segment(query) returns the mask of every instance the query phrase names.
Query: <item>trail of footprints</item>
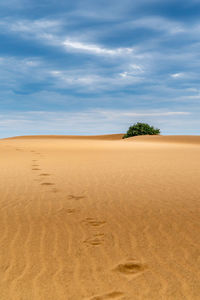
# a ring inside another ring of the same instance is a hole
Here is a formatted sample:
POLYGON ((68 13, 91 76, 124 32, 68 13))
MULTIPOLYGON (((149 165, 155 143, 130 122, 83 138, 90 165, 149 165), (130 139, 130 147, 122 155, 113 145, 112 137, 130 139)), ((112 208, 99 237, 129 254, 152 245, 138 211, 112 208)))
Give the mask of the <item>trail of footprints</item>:
MULTIPOLYGON (((83 241, 83 245, 87 247, 94 247, 102 245, 105 241, 105 234, 101 231, 107 223, 102 220, 97 220, 94 218, 88 217, 81 221, 81 224, 91 229, 90 231, 92 232, 91 236, 87 238, 83 241)), ((111 271, 116 272, 123 276, 130 278, 134 277, 143 272, 147 269, 147 265, 135 259, 130 259, 116 265, 111 271)), ((120 291, 114 291, 103 294, 97 295, 88 298, 88 300, 95 300, 124 299, 125 294, 120 291)), ((44 178, 50 178, 51 174, 43 172, 38 175, 39 177, 36 181, 39 181, 41 186, 51 186, 56 185, 52 182, 47 182, 49 181, 41 182, 44 178)), ((39 164, 38 159, 33 158, 32 161, 32 171, 42 171, 39 164)), ((66 214, 71 215, 77 212, 77 210, 73 208, 68 208, 66 209, 61 209, 56 213, 62 213, 66 214)), ((86 197, 82 196, 78 196, 70 194, 68 197, 69 200, 76 200, 74 201, 82 200, 86 197)), ((42 157, 40 152, 34 150, 29 151, 38 156, 42 157)), ((16 151, 24 151, 24 149, 20 148, 16 148, 16 151)), ((57 188, 53 188, 51 192, 58 192, 57 188)))
MULTIPOLYGON (((87 246, 96 246, 101 245, 104 241, 104 233, 94 231, 90 237, 83 241, 83 244, 87 246)), ((102 227, 107 222, 103 221, 100 221, 89 217, 82 221, 82 224, 91 228, 95 228, 102 227)), ((66 213, 70 215, 75 213, 77 210, 73 208, 69 208, 65 209, 62 209, 56 213, 62 214, 66 213)), ((32 170, 35 171, 40 171, 41 169, 37 159, 32 159, 32 170)), ((67 196, 69 200, 75 200, 75 201, 84 199, 84 196, 76 196, 71 194, 67 196)), ((48 173, 43 173, 39 174, 39 179, 35 180, 39 181, 44 178, 47 178, 51 175, 48 173)), ((41 186, 51 186, 55 185, 54 183, 45 181, 40 183, 41 186)), ((40 155, 40 153, 33 150, 30 151, 35 154, 40 155)), ((53 192, 57 192, 56 188, 51 191, 53 192)))
MULTIPOLYGON (((107 222, 103 220, 98 220, 94 218, 88 217, 81 221, 82 226, 85 226, 89 228, 91 232, 91 236, 87 238, 83 241, 83 245, 87 247, 94 247, 102 245, 105 241, 105 235, 102 231, 107 222)), ((110 271, 116 272, 123 276, 131 278, 143 272, 147 269, 146 265, 135 259, 131 259, 120 263, 116 266, 110 271)), ((113 291, 105 294, 97 295, 91 297, 87 300, 98 300, 121 299, 126 295, 120 291, 113 291)), ((74 208, 69 208, 65 209, 61 209, 56 213, 72 215, 78 211, 74 208)), ((37 159, 32 159, 32 171, 41 171, 40 166, 37 159)), ((74 195, 71 194, 67 196, 69 200, 73 200, 75 201, 82 200, 86 197, 82 196, 74 195)), ((44 172, 39 174, 39 181, 44 178, 48 178, 52 175, 44 172)), ((45 186, 52 186, 55 184, 51 182, 41 182, 40 185, 45 186)), ((33 150, 30 151, 36 155, 40 155, 40 153, 33 150)), ((55 187, 51 192, 56 192, 58 191, 55 187)), ((21 149, 15 149, 18 150, 23 150, 21 149)))
MULTIPOLYGON (((41 171, 40 165, 39 164, 38 159, 32 159, 32 171, 41 171)), ((48 173, 41 173, 40 175, 39 173, 39 178, 35 180, 40 182, 42 179, 43 181, 43 177, 45 178, 51 175, 48 173)), ((41 181, 40 185, 45 186, 51 186, 55 184, 51 182, 42 182, 41 181)), ((34 150, 29 151, 35 155, 40 155, 41 157, 41 153, 39 152, 37 152, 34 150)), ((57 192, 57 189, 53 189, 52 192, 57 192)))

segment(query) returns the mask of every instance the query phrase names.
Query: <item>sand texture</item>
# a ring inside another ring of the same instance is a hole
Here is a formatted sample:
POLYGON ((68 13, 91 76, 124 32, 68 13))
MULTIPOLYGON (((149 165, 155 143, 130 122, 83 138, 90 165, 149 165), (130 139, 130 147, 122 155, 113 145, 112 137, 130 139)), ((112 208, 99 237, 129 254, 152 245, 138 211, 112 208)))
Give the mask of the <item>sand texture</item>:
POLYGON ((172 299, 189 300, 200 299, 200 142, 200 137, 141 137, 122 140, 121 135, 87 138, 42 136, 38 137, 26 137, 0 140, 0 300, 129 300, 140 299, 153 300, 172 299))

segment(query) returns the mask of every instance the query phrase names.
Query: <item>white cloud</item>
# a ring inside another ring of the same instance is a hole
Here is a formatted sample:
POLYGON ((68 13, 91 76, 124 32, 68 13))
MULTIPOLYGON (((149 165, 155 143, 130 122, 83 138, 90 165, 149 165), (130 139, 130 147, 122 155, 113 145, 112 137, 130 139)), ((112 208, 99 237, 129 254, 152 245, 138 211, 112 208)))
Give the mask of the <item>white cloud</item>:
POLYGON ((120 76, 124 78, 128 76, 128 72, 122 72, 124 73, 120 73, 120 76))
POLYGON ((188 115, 191 113, 189 112, 159 112, 157 113, 124 113, 124 116, 145 116, 143 117, 148 116, 156 117, 159 116, 167 116, 182 115, 188 115))
POLYGON ((144 72, 144 68, 142 66, 135 64, 131 64, 128 69, 128 70, 123 72, 119 74, 121 77, 125 78, 133 76, 138 76, 142 73, 144 72))
POLYGON ((11 31, 33 33, 38 33, 42 31, 43 29, 44 31, 47 30, 56 31, 61 24, 60 21, 54 20, 43 19, 39 19, 34 21, 24 20, 17 21, 10 24, 9 28, 11 31))
POLYGON ((143 69, 140 65, 132 64, 130 66, 134 71, 139 72, 143 72, 143 69))
POLYGON ((80 42, 78 41, 73 41, 69 39, 68 39, 63 42, 63 44, 67 50, 73 50, 81 52, 88 52, 97 55, 108 55, 112 56, 114 55, 129 54, 133 52, 133 49, 131 48, 120 48, 110 49, 102 47, 98 45, 80 42))
POLYGON ((28 39, 35 39, 40 41, 43 43, 49 43, 53 45, 61 45, 61 42, 59 36, 60 29, 62 25, 62 21, 56 20, 40 19, 32 21, 28 20, 18 20, 2 19, 4 20, 0 20, 0 28, 1 28, 6 31, 10 32, 17 33, 23 38, 28 39))
POLYGON ((109 116, 109 115, 115 117, 119 117, 117 116, 124 117, 154 117, 169 116, 184 115, 188 115, 192 113, 188 112, 181 112, 177 111, 163 112, 162 111, 156 112, 151 112, 153 111, 147 112, 140 112, 120 111, 116 111, 112 110, 114 111, 99 111, 103 114, 109 116))
POLYGON ((184 74, 182 73, 175 73, 170 75, 172 76, 170 77, 175 78, 180 78, 184 76, 184 74))
POLYGON ((133 74, 127 76, 125 81, 123 75, 118 73, 106 74, 101 74, 101 70, 91 69, 81 70, 83 69, 78 69, 74 70, 65 71, 57 70, 53 70, 48 73, 56 79, 54 83, 56 87, 63 88, 70 87, 82 89, 90 91, 109 90, 118 89, 124 86, 132 85, 143 80, 142 76, 137 75, 133 76, 133 74))
POLYGON ((50 71, 50 74, 57 77, 58 76, 62 76, 62 72, 61 71, 53 70, 54 71, 50 71))
POLYGON ((38 63, 36 62, 31 61, 27 61, 25 62, 27 66, 34 66, 32 67, 37 66, 38 66, 38 63))
POLYGON ((73 86, 83 86, 87 85, 87 86, 101 81, 102 79, 101 77, 96 74, 91 74, 87 73, 83 74, 83 73, 80 69, 80 73, 77 69, 75 72, 66 71, 52 70, 54 71, 50 71, 50 74, 55 77, 59 80, 61 84, 63 83, 64 85, 73 86))

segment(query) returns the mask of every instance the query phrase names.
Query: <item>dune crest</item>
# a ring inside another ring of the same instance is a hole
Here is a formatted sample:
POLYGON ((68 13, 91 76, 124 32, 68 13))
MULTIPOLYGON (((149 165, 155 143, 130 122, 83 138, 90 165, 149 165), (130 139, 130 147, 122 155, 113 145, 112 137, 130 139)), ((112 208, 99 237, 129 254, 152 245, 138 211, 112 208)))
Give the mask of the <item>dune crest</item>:
POLYGON ((142 136, 132 137, 124 140, 128 141, 145 142, 150 142, 167 143, 174 143, 193 144, 200 144, 200 136, 174 135, 169 135, 165 136, 161 135, 144 135, 146 136, 142 136))
POLYGON ((105 135, 85 135, 81 136, 75 135, 37 135, 23 136, 19 136, 7 138, 5 139, 53 139, 65 139, 82 140, 118 140, 122 139, 122 138, 124 134, 109 134, 105 135))

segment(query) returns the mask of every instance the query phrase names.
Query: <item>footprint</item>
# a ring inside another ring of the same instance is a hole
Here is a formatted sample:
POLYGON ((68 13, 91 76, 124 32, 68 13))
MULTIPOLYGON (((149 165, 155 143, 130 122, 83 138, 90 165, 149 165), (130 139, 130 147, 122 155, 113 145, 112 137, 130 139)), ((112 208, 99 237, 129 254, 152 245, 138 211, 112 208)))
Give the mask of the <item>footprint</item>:
POLYGON ((104 241, 103 237, 92 237, 94 238, 89 238, 82 242, 85 244, 88 245, 96 246, 101 245, 104 241))
POLYGON ((67 209, 67 213, 70 214, 75 213, 76 210, 72 208, 73 209, 67 209))
POLYGON ((33 165, 31 166, 33 167, 39 167, 39 165, 35 164, 33 165))
POLYGON ((46 183, 41 183, 41 185, 46 185, 47 186, 54 185, 54 183, 44 182, 46 183))
POLYGON ((80 196, 68 195, 68 199, 80 200, 81 199, 86 198, 84 196, 80 196))
POLYGON ((146 269, 146 265, 143 264, 135 260, 131 261, 130 261, 123 263, 119 264, 115 269, 115 271, 116 271, 122 274, 130 276, 128 275, 134 275, 144 271, 146 269))
POLYGON ((102 295, 98 296, 98 295, 91 298, 89 299, 92 300, 104 300, 109 299, 107 300, 112 299, 118 299, 120 297, 124 296, 124 293, 123 293, 119 291, 115 291, 102 295))
POLYGON ((103 221, 100 221, 96 220, 93 218, 87 218, 81 222, 85 223, 84 224, 95 227, 101 226, 105 224, 107 222, 103 221))
POLYGON ((38 176, 50 176, 50 174, 46 173, 42 173, 38 176))
POLYGON ((32 170, 40 170, 42 169, 36 168, 32 168, 32 170))
POLYGON ((74 214, 77 210, 73 208, 66 208, 68 209, 64 208, 59 209, 56 213, 55 211, 55 214, 59 214, 61 216, 66 216, 66 214, 74 214))

